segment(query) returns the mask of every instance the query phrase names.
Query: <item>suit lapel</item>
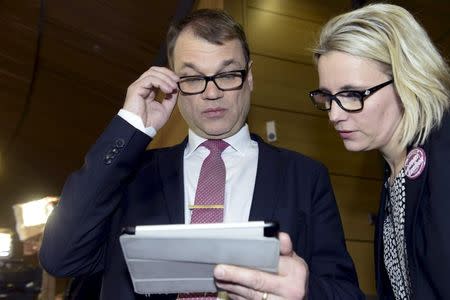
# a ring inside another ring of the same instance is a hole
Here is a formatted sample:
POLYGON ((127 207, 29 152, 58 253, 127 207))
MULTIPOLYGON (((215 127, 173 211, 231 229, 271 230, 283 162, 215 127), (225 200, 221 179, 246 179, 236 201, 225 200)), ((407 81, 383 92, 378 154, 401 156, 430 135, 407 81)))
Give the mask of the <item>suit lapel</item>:
POLYGON ((412 179, 406 178, 406 209, 405 230, 406 230, 405 234, 407 238, 407 245, 412 241, 413 231, 412 233, 413 224, 417 214, 417 209, 419 205, 422 198, 426 175, 428 168, 425 168, 422 174, 416 179, 412 179))
POLYGON ((256 136, 252 135, 252 138, 258 142, 258 161, 257 172, 251 207, 249 219, 251 221, 270 221, 273 219, 276 205, 277 185, 281 175, 280 173, 281 165, 280 161, 275 149, 263 142, 262 139, 256 136))
POLYGON ((158 158, 158 166, 160 174, 167 211, 171 224, 180 224, 184 223, 184 191, 183 168, 183 159, 184 151, 187 141, 185 138, 184 142, 171 148, 166 151, 162 151, 158 158))
MULTIPOLYGON (((407 244, 411 243, 412 231, 412 226, 417 214, 417 209, 422 198, 423 192, 424 187, 427 176, 428 171, 429 161, 426 161, 426 165, 421 175, 415 179, 411 179, 407 177, 405 182, 406 186, 406 221, 405 228, 407 231, 405 233, 408 239, 407 244)), ((425 151, 426 155, 429 155, 429 149, 428 145, 421 146, 425 151)))
MULTIPOLYGON (((417 264, 415 260, 416 254, 415 238, 415 234, 413 231, 414 224, 417 218, 418 209, 423 198, 424 188, 427 176, 429 166, 429 162, 427 159, 425 168, 420 176, 415 179, 410 179, 406 176, 405 186, 406 184, 406 205, 405 228, 405 235, 409 265, 412 288, 415 289, 417 282, 415 282, 416 276, 416 268, 417 264)), ((429 155, 429 147, 427 143, 421 147, 425 150, 426 155, 429 155)))
POLYGON ((380 296, 385 293, 384 288, 384 280, 388 280, 382 276, 384 267, 383 265, 384 261, 383 256, 384 251, 383 248, 383 226, 386 215, 387 187, 385 186, 387 181, 389 171, 386 163, 385 170, 386 168, 385 175, 383 181, 383 186, 381 195, 380 199, 380 203, 375 231, 375 260, 376 280, 377 290, 380 296))
MULTIPOLYGON (((419 177, 415 179, 410 179, 405 176, 406 203, 405 234, 410 272, 413 288, 414 290, 415 282, 415 262, 412 258, 416 257, 415 252, 415 242, 414 238, 413 225, 416 219, 418 208, 423 195, 423 191, 427 176, 428 168, 428 161, 425 169, 419 177)), ((383 246, 383 232, 384 220, 386 216, 386 201, 391 201, 385 197, 387 197, 387 187, 384 187, 382 192, 380 206, 377 221, 375 240, 375 252, 377 283, 377 289, 379 294, 384 294, 384 286, 383 282, 387 280, 387 275, 384 270, 384 259, 383 255, 384 251, 383 246)), ((386 169, 384 180, 384 184, 386 182, 389 175, 388 169, 386 169)), ((426 143, 423 147, 427 155, 429 152, 429 147, 426 143)), ((408 148, 408 154, 411 149, 413 148, 408 148)))

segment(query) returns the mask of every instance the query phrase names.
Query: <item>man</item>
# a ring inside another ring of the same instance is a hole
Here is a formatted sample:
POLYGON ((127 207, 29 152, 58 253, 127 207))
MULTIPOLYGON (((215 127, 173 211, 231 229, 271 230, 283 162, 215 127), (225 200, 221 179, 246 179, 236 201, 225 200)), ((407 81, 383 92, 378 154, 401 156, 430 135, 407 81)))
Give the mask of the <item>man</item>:
MULTIPOLYGON (((129 87, 123 108, 87 154, 85 165, 67 180, 59 205, 54 211, 47 224, 40 256, 42 265, 51 273, 60 276, 77 276, 103 272, 102 299, 139 299, 144 296, 134 294, 119 242, 120 229, 127 226, 158 224, 191 223, 199 210, 189 208, 196 205, 204 165, 215 150, 206 147, 207 143, 225 145, 218 156, 225 166, 223 222, 235 222, 253 220, 278 220, 282 232, 280 236, 281 253, 278 275, 236 267, 220 265, 214 270, 218 286, 234 298, 238 297, 259 299, 280 298, 302 299, 307 294, 314 299, 362 299, 352 262, 346 250, 338 212, 326 169, 318 163, 299 154, 274 147, 251 135, 245 122, 250 106, 250 95, 253 88, 253 80, 248 47, 243 29, 223 11, 201 10, 193 13, 178 24, 172 26, 168 34, 168 56, 171 69, 153 66, 129 87), (188 139, 175 147, 144 151, 155 134, 167 121, 177 101, 181 112, 189 127, 188 139), (154 99, 158 88, 166 95, 160 103, 154 99)), ((165 298, 171 296, 151 295, 165 298)))

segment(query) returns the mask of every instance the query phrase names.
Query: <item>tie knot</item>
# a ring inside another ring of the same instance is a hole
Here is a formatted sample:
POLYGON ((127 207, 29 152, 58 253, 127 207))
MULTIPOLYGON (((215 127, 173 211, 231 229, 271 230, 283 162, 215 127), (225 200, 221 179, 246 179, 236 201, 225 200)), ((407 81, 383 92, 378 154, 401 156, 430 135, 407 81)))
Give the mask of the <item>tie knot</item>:
POLYGON ((228 143, 222 140, 207 140, 201 144, 212 152, 221 154, 229 145, 228 143))

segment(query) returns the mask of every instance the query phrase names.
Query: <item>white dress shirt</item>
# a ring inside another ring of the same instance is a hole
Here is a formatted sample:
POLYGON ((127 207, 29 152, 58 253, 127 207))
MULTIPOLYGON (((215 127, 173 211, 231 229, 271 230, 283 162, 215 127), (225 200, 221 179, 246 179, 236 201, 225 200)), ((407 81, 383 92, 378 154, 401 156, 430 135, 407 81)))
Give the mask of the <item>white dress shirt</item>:
MULTIPOLYGON (((225 196, 224 209, 224 222, 244 222, 248 221, 254 190, 258 161, 258 144, 250 138, 249 128, 246 123, 239 132, 228 138, 224 139, 230 146, 225 149, 222 154, 226 170, 225 196)), ((196 189, 203 160, 208 156, 209 150, 205 147, 199 145, 207 139, 202 138, 189 129, 188 142, 184 152, 184 191, 185 223, 189 225, 191 217, 191 211, 188 206, 194 204, 196 189)), ((143 132, 153 138, 156 134, 156 130, 152 127, 145 128, 143 123, 140 117, 130 112, 120 109, 118 115, 137 129, 143 132)))
MULTIPOLYGON (((255 183, 258 159, 258 147, 257 142, 251 140, 249 130, 246 124, 239 132, 228 138, 224 139, 230 146, 225 149, 222 154, 226 170, 225 196, 224 207, 224 222, 243 222, 248 221, 255 183)), ((204 159, 209 155, 209 151, 205 146, 200 146, 206 139, 198 136, 191 130, 189 130, 188 142, 184 152, 184 181, 185 203, 185 224, 190 223, 191 212, 188 207, 194 204, 196 188, 200 174, 200 170, 204 159)))

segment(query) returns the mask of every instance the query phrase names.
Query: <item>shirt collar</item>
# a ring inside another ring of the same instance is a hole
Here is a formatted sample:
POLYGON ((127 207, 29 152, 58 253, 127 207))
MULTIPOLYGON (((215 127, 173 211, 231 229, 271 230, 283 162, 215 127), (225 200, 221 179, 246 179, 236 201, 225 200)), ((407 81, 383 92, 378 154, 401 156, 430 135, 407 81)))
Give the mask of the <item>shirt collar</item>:
MULTIPOLYGON (((244 153, 245 149, 250 145, 251 139, 249 129, 246 123, 237 133, 230 137, 224 139, 233 149, 239 153, 244 153)), ((188 137, 188 142, 186 146, 185 153, 185 157, 190 156, 206 139, 198 135, 193 131, 189 128, 188 137)))

